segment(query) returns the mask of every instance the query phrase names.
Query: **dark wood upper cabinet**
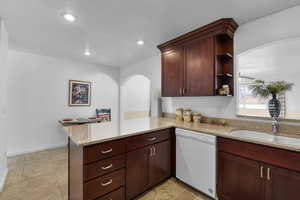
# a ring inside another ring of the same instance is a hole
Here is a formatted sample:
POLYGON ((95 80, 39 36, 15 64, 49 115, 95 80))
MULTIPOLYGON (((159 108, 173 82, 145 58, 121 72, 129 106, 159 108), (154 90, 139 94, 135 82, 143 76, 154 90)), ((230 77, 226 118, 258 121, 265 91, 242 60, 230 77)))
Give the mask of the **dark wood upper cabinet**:
POLYGON ((236 22, 232 19, 227 18, 225 19, 221 19, 167 42, 160 45, 157 47, 161 50, 162 70, 162 96, 168 97, 185 96, 211 96, 218 95, 217 90, 221 88, 224 84, 229 85, 232 96, 234 91, 233 82, 233 35, 238 26, 236 22))
POLYGON ((184 96, 213 96, 215 87, 214 82, 214 67, 213 69, 214 61, 214 50, 213 46, 214 42, 214 38, 211 36, 206 38, 205 38, 194 41, 190 43, 185 46, 185 57, 186 55, 185 64, 185 85, 183 93, 184 96))
POLYGON ((184 80, 184 49, 181 47, 177 47, 170 51, 166 52, 162 54, 162 67, 163 65, 162 72, 162 93, 166 96, 182 96, 183 94, 184 80))

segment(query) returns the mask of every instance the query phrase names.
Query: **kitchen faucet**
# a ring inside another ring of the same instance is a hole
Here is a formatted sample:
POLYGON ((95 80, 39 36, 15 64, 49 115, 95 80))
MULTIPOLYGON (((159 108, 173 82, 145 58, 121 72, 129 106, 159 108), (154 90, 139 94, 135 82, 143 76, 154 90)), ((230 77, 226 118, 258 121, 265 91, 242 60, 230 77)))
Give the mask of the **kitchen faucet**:
POLYGON ((273 117, 272 120, 273 118, 272 123, 272 133, 275 134, 279 132, 279 121, 277 117, 273 117))

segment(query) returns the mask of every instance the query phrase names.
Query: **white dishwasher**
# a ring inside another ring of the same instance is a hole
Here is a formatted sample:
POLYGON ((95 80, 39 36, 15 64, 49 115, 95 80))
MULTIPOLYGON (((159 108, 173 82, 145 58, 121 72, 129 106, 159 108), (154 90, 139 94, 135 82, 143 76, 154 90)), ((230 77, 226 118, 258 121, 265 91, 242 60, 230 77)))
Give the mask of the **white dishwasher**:
POLYGON ((216 197, 216 137, 211 135, 180 129, 176 129, 176 177, 180 180, 198 190, 202 192, 215 199, 216 197))

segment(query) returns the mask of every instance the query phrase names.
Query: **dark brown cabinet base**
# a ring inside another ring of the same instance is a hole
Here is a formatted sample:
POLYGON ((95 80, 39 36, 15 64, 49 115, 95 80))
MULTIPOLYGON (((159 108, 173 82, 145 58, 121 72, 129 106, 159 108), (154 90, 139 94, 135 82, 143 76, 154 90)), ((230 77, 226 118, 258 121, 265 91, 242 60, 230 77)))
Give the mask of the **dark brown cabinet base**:
POLYGON ((218 157, 218 172, 219 176, 218 180, 219 188, 219 198, 225 200, 264 200, 263 183, 261 180, 260 173, 260 165, 258 162, 231 155, 227 153, 219 152, 218 157))
POLYGON ((144 148, 140 149, 127 153, 126 166, 127 166, 126 175, 126 199, 131 199, 135 197, 147 189, 148 184, 149 180, 149 173, 148 175, 149 167, 149 156, 150 150, 149 146, 144 148))
POLYGON ((171 167, 171 156, 173 153, 171 148, 172 140, 174 137, 174 129, 166 129, 137 136, 129 137, 125 139, 108 142, 87 146, 78 146, 69 139, 69 199, 72 200, 124 200, 129 200, 133 199, 171 176, 171 171, 175 171, 171 167))
POLYGON ((220 200, 284 200, 295 200, 299 198, 300 194, 300 154, 284 150, 253 144, 238 141, 229 139, 218 138, 218 196, 220 200))
POLYGON ((126 199, 132 199, 136 197, 144 192, 148 189, 158 184, 171 176, 171 140, 167 140, 162 142, 139 149, 131 152, 127 153, 127 158, 126 189, 126 199))
MULTIPOLYGON (((146 191, 172 176, 175 176, 176 167, 175 162, 176 157, 175 152, 175 128, 170 128, 124 139, 88 146, 78 146, 69 140, 69 200, 111 200, 133 200, 146 191)), ((220 200, 295 200, 299 198, 300 194, 300 153, 229 139, 218 137, 217 146, 218 150, 217 161, 217 194, 220 200)))

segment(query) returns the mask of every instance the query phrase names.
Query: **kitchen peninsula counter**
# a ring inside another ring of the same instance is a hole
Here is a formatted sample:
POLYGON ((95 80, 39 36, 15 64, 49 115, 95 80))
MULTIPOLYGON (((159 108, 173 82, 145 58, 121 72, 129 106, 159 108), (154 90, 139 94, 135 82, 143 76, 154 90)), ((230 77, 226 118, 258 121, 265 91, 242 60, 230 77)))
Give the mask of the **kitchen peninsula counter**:
POLYGON ((80 125, 68 126, 63 128, 71 140, 77 145, 82 146, 86 146, 105 142, 147 133, 160 130, 171 128, 180 128, 193 131, 200 132, 221 137, 239 140, 241 141, 264 145, 288 150, 300 152, 300 145, 294 145, 281 143, 277 141, 263 140, 240 136, 234 135, 231 132, 234 130, 238 130, 241 128, 229 126, 224 126, 202 123, 177 121, 172 118, 141 118, 139 119, 135 119, 127 120, 123 121, 119 124, 111 122, 103 123, 97 123, 80 125))

